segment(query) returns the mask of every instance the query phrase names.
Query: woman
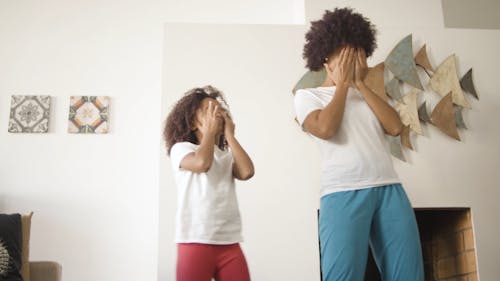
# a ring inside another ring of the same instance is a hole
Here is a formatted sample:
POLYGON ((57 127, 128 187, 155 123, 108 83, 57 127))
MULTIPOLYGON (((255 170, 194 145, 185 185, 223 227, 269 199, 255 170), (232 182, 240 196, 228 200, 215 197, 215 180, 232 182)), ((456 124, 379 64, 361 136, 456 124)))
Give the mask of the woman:
POLYGON ((177 281, 211 281, 213 277, 217 281, 249 281, 250 277, 245 258, 239 244, 242 240, 241 233, 241 223, 235 189, 235 179, 249 180, 254 175, 254 167, 251 159, 239 143, 234 134, 235 127, 221 92, 210 86, 202 88, 196 88, 187 92, 177 103, 167 118, 164 133, 168 153, 170 157, 176 180, 178 193, 176 240, 178 244, 177 281))
POLYGON ((376 47, 375 30, 372 24, 360 14, 345 8, 325 12, 321 20, 313 22, 307 34, 303 53, 309 69, 315 71, 325 68, 327 75, 321 87, 298 90, 295 97, 297 120, 304 130, 313 137, 320 147, 323 158, 321 176, 319 228, 322 276, 324 281, 363 281, 369 245, 384 281, 423 281, 423 264, 418 230, 413 210, 393 166, 384 134, 397 135, 402 131, 402 124, 396 111, 366 86, 363 80, 367 70, 366 57, 371 55, 376 47))

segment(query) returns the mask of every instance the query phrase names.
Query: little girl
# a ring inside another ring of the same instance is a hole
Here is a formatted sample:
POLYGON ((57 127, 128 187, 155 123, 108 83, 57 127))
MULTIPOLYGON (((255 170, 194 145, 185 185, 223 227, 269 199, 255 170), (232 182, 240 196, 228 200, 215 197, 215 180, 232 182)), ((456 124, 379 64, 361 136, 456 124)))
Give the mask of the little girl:
POLYGON ((254 175, 253 162, 234 136, 235 126, 230 116, 227 105, 221 92, 210 86, 189 90, 176 104, 167 118, 164 133, 168 153, 170 157, 178 190, 176 227, 177 259, 177 281, 209 281, 213 278, 217 281, 249 281, 250 277, 246 261, 239 244, 242 240, 241 231, 241 222, 235 188, 235 179, 248 180, 254 175))

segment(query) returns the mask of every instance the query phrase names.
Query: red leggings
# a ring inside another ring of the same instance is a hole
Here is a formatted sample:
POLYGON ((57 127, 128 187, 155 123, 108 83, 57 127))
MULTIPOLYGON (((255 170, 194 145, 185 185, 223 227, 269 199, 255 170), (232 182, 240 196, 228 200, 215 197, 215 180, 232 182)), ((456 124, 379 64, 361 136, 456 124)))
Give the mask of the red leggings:
POLYGON ((223 245, 217 245, 190 243, 178 243, 178 249, 177 272, 177 281, 211 281, 213 277, 217 281, 250 281, 250 277, 249 272, 245 258, 239 244, 223 245))

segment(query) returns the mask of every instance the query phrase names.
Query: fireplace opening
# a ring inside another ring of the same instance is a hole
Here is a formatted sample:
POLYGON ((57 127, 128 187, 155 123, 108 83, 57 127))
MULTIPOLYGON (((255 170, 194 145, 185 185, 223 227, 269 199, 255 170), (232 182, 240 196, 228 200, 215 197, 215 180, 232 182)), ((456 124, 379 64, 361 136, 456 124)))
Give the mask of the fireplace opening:
MULTIPOLYGON (((425 281, 478 281, 474 233, 471 212, 470 208, 416 208, 415 212, 420 234, 424 264, 425 281)), ((380 275, 370 250, 365 275, 365 281, 382 281, 380 275)))

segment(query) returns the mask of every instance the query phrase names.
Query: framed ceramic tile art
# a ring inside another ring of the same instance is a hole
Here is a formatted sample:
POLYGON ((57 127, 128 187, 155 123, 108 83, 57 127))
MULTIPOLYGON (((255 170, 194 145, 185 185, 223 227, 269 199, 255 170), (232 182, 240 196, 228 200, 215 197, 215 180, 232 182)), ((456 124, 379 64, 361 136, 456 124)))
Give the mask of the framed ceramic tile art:
POLYGON ((73 133, 105 134, 108 133, 109 96, 70 96, 70 102, 68 132, 73 133))
POLYGON ((12 95, 11 100, 10 116, 8 128, 8 132, 13 133, 47 133, 49 128, 49 122, 51 98, 47 95, 12 95))

